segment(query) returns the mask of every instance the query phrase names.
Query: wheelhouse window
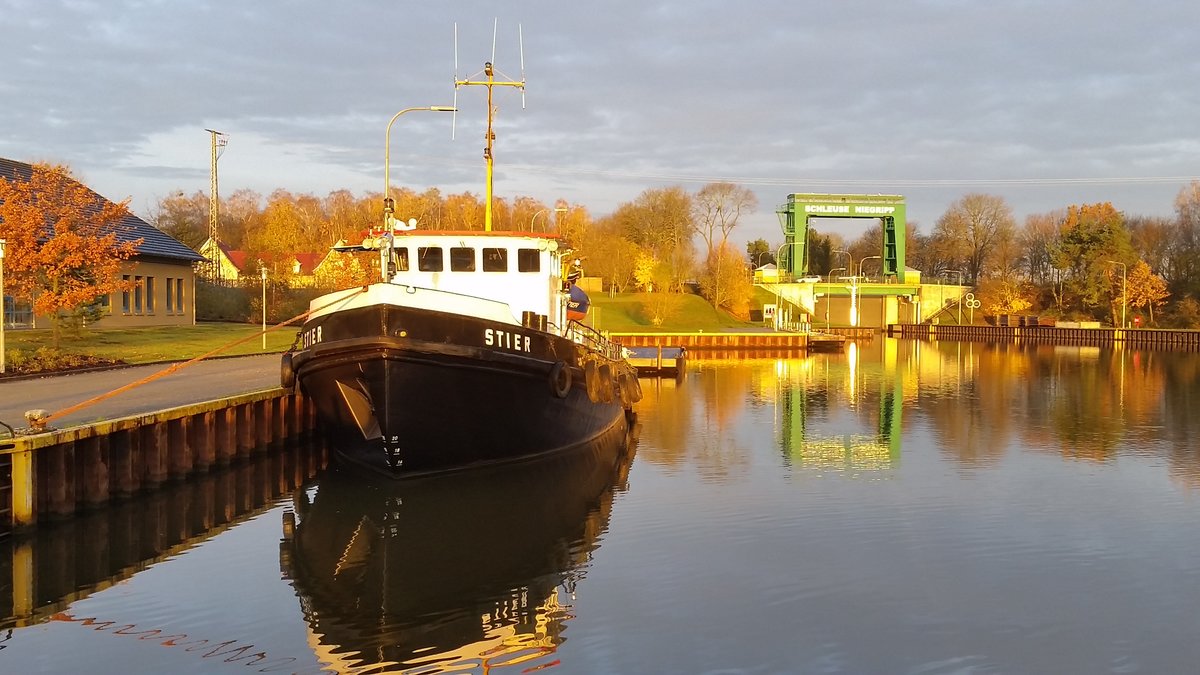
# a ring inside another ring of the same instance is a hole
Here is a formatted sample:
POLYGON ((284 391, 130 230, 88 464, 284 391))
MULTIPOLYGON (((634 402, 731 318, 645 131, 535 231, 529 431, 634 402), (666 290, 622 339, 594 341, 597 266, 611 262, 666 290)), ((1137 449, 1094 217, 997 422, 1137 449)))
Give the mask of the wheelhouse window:
POLYGON ((536 249, 523 248, 517 250, 518 256, 518 272, 540 272, 540 251, 536 249))
POLYGON ((409 251, 407 247, 393 248, 393 253, 395 257, 397 271, 409 271, 409 251))
POLYGON ((418 247, 418 270, 424 272, 439 272, 444 269, 443 254, 443 250, 439 247, 418 247))
POLYGON ((505 272, 508 270, 507 249, 499 248, 482 248, 482 268, 484 272, 505 272))
POLYGON ((451 271, 458 272, 468 272, 475 271, 476 267, 475 262, 475 249, 470 247, 450 247, 450 263, 451 271))

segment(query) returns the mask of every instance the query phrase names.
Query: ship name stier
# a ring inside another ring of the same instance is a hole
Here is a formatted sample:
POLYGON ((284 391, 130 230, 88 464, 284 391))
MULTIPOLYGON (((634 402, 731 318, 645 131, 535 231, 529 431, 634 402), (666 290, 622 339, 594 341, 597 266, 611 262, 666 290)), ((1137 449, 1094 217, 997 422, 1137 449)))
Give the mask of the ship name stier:
POLYGON ((322 342, 322 326, 316 326, 315 328, 311 328, 302 332, 301 335, 300 344, 302 349, 306 349, 310 348, 316 344, 322 342))
POLYGON ((502 330, 487 328, 484 333, 484 344, 490 347, 492 346, 501 348, 510 349, 514 351, 531 352, 531 337, 502 330))

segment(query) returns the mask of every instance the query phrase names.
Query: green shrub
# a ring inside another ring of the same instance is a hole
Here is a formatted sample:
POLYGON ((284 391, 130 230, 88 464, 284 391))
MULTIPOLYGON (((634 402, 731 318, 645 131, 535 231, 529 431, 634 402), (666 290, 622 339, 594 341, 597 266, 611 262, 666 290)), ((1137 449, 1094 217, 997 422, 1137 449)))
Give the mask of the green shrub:
POLYGON ((15 374, 31 374, 47 372, 67 371, 85 368, 121 364, 121 361, 75 353, 66 352, 46 345, 30 351, 20 349, 6 350, 6 369, 15 374))

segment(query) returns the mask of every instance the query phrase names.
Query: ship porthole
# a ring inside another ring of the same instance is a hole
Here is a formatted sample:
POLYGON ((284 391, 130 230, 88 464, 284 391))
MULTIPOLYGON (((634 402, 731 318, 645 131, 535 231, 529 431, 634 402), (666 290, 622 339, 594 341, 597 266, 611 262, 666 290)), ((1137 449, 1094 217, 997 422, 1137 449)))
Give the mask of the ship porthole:
POLYGON ((571 372, 566 363, 558 360, 552 367, 549 376, 549 380, 551 391, 559 398, 565 398, 569 393, 572 382, 571 372))

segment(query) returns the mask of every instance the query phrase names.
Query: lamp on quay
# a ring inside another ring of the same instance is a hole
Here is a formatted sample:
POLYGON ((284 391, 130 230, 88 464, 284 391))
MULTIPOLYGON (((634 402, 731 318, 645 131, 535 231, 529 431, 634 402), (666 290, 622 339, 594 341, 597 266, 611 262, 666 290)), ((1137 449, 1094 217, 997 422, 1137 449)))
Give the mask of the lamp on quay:
POLYGON ((266 338, 267 322, 266 297, 267 275, 266 265, 260 264, 260 273, 262 284, 262 350, 266 351, 266 338))
POLYGON ((418 111, 451 112, 456 112, 457 108, 450 106, 428 106, 424 107, 413 107, 400 110, 388 122, 385 133, 385 165, 384 169, 385 189, 383 193, 384 197, 384 229, 390 231, 391 228, 390 218, 394 209, 394 204, 390 197, 390 132, 392 125, 400 116, 409 112, 418 111))
MULTIPOLYGON (((549 210, 547 207, 536 211, 531 219, 530 232, 536 232, 535 226, 538 215, 546 214, 549 210)), ((561 213, 565 213, 569 210, 564 207, 556 207, 553 209, 556 214, 561 213)))

